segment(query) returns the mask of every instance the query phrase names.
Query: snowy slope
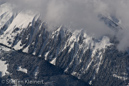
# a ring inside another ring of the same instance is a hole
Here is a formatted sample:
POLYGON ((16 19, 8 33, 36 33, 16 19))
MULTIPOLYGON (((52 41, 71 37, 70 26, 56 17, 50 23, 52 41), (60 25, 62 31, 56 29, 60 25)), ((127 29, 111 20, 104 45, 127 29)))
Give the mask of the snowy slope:
POLYGON ((26 12, 27 11, 22 11, 18 13, 13 12, 13 6, 11 9, 10 4, 6 3, 4 4, 2 4, 0 10, 0 20, 1 18, 0 27, 1 31, 0 32, 1 35, 0 40, 1 38, 0 43, 2 43, 6 45, 11 46, 11 45, 13 42, 16 36, 20 34, 23 30, 29 26, 31 26, 33 22, 37 20, 38 17, 37 14, 30 11, 26 12))
POLYGON ((6 75, 7 71, 7 64, 4 64, 7 62, 3 61, 0 60, 0 71, 2 74, 3 75, 0 74, 0 77, 6 75))
MULTIPOLYGON (((47 30, 46 24, 39 19, 39 15, 30 11, 22 11, 15 13, 13 11, 9 4, 5 4, 1 5, 0 10, 0 43, 19 51, 34 55, 42 58, 48 61, 52 64, 64 69, 64 71, 80 79, 82 79, 91 84, 97 78, 100 73, 98 73, 102 70, 102 66, 111 61, 105 60, 105 56, 107 53, 107 49, 110 49, 110 47, 115 46, 114 43, 111 43, 110 38, 106 36, 104 36, 100 39, 96 39, 91 36, 87 35, 87 33, 83 30, 76 30, 73 32, 71 32, 66 28, 62 26, 51 32, 47 30)), ((122 28, 118 25, 112 20, 106 17, 101 17, 101 18, 106 24, 111 25, 108 27, 115 28, 112 30, 119 30, 122 28)), ((111 73, 112 77, 119 79, 125 79, 125 80, 129 79, 125 76, 126 77, 118 76, 121 74, 117 74, 114 72, 111 73)), ((27 70, 20 67, 17 70, 27 73, 27 70)), ((36 76, 38 72, 36 68, 35 71, 34 75, 36 78, 36 76)))
MULTIPOLYGON (((59 27, 56 31, 52 32, 52 35, 49 35, 49 34, 44 27, 45 27, 44 23, 38 20, 38 16, 34 13, 30 11, 26 12, 27 11, 22 11, 18 13, 14 14, 13 13, 12 9, 9 6, 11 5, 5 4, 0 8, 2 10, 0 14, 2 21, 0 22, 1 24, 1 30, 2 32, 0 36, 0 43, 1 43, 10 47, 12 47, 16 50, 22 50, 23 52, 30 53, 34 55, 40 56, 44 57, 43 56, 47 57, 45 59, 49 61, 53 64, 56 65, 56 60, 58 60, 60 54, 68 49, 68 52, 64 55, 71 54, 71 57, 69 57, 70 61, 70 63, 68 63, 66 68, 65 71, 67 72, 68 69, 73 65, 75 66, 75 70, 79 64, 83 62, 82 59, 84 58, 83 55, 86 52, 90 49, 92 53, 92 54, 85 64, 84 63, 81 69, 81 73, 85 73, 89 68, 94 61, 96 62, 94 67, 96 71, 95 73, 98 73, 100 65, 102 64, 102 61, 104 50, 106 47, 111 45, 110 41, 108 37, 103 37, 102 39, 98 40, 93 40, 95 39, 89 36, 85 33, 83 33, 83 30, 76 31, 72 33, 63 27, 59 27), (4 28, 5 25, 7 25, 7 28, 4 28), (99 51, 103 50, 103 52, 99 52, 99 51), (6 23, 9 22, 11 23, 6 23), (98 54, 97 56, 95 55, 98 54), (4 12, 3 10, 4 8, 4 12), (76 59, 76 63, 75 61, 76 59)), ((75 72, 74 69, 73 72, 75 72)), ((79 77, 81 76, 76 76, 79 77)))

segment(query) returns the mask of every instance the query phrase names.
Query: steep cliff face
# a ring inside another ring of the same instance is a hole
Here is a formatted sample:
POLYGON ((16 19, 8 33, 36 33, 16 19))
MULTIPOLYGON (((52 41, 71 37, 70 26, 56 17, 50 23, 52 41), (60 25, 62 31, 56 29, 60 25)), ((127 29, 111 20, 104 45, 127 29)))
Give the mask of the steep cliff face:
MULTIPOLYGON (((18 51, 23 52, 40 57, 48 61, 52 64, 61 68, 67 73, 72 75, 93 85, 94 86, 123 86, 127 85, 128 81, 128 77, 129 71, 128 67, 129 55, 127 52, 119 52, 116 47, 117 44, 116 39, 111 39, 111 38, 107 36, 103 36, 103 37, 99 39, 95 39, 95 38, 88 35, 82 30, 77 30, 73 32, 71 32, 66 28, 62 26, 51 32, 47 30, 46 24, 39 19, 39 15, 30 11, 29 12, 23 11, 15 13, 14 14, 13 9, 12 7, 11 9, 9 4, 2 4, 0 7, 0 43, 5 45, 18 51)), ((120 30, 122 29, 119 25, 109 18, 100 16, 101 20, 104 20, 105 24, 106 24, 114 30, 120 30)))

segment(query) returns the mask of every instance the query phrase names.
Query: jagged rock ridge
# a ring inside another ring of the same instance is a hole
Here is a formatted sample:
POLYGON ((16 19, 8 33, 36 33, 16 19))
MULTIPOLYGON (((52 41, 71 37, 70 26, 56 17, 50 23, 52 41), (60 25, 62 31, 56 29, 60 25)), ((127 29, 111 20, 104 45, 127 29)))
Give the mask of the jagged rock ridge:
MULTIPOLYGON (((2 6, 1 4, 0 15, 0 20, 1 18, 0 27, 0 43, 1 43, 9 47, 11 47, 22 52, 23 52, 35 55, 44 59, 48 61, 52 64, 64 69, 65 72, 70 74, 76 77, 96 86, 112 86, 110 85, 117 86, 122 86, 126 84, 127 84, 128 78, 128 58, 129 56, 127 52, 121 53, 123 52, 119 52, 116 48, 116 43, 111 41, 109 37, 108 36, 104 36, 100 39, 96 39, 88 35, 82 30, 77 30, 73 32, 71 32, 67 29, 64 27, 60 27, 55 30, 51 32, 47 30, 46 24, 39 19, 39 15, 35 14, 31 12, 26 12, 22 11, 14 14, 11 8, 8 8, 7 4, 3 4, 2 6)), ((112 28, 116 28, 113 30, 121 30, 121 27, 116 23, 112 20, 106 17, 101 17, 102 21, 103 19, 105 23, 106 24, 112 28)))

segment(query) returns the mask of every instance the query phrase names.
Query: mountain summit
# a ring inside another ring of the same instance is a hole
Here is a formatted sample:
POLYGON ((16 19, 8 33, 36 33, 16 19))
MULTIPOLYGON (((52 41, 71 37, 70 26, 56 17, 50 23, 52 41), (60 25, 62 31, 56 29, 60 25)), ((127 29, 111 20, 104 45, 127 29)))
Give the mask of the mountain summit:
MULTIPOLYGON (((72 32, 69 29, 62 26, 58 27, 57 29, 53 31, 49 31, 45 22, 44 22, 40 19, 39 14, 31 12, 32 11, 19 11, 17 12, 13 11, 13 6, 12 8, 10 4, 7 3, 3 3, 5 4, 0 5, 0 43, 1 52, 0 50, 1 55, 0 59, 6 61, 10 68, 11 67, 18 68, 17 71, 21 71, 21 73, 15 71, 15 72, 9 68, 7 68, 7 70, 10 74, 14 74, 13 78, 17 78, 15 74, 19 73, 19 78, 23 72, 29 76, 32 77, 32 70, 33 72, 39 70, 40 70, 39 61, 45 71, 50 72, 44 69, 47 67, 43 66, 49 63, 42 63, 39 59, 38 61, 39 58, 45 60, 50 63, 48 67, 52 64, 56 67, 58 67, 62 69, 62 71, 79 79, 94 86, 125 86, 127 85, 129 80, 128 76, 129 72, 129 56, 128 52, 120 52, 116 47, 118 43, 117 38, 106 35, 98 39, 87 34, 83 29, 81 30, 76 30, 72 32), (17 50, 21 54, 17 54, 26 57, 22 57, 15 55, 15 54, 17 50), (8 50, 2 47, 3 46, 5 46, 11 49, 12 50, 6 51, 8 50), (30 67, 26 65, 31 65, 31 66, 35 67, 35 70, 31 67, 30 67), (32 55, 32 59, 30 56, 27 57, 26 55, 32 55), (18 64, 20 61, 20 59, 22 63, 18 64), (2 52, 7 52, 3 54, 2 53, 2 52), (18 65, 15 64, 16 61, 18 65), (28 64, 27 63, 26 61, 28 61, 28 64), (8 53, 7 55, 5 54, 8 53), (14 64, 15 66, 12 65, 14 64)), ((114 31, 122 30, 114 16, 111 20, 110 18, 100 15, 102 16, 99 16, 100 20, 102 21, 110 28, 114 31)), ((55 71, 60 72, 55 68, 52 70, 55 71)), ((0 60, 0 64, 4 64, 1 62, 0 60)), ((49 80, 53 80, 53 76, 52 78, 49 80)), ((43 76, 42 71, 41 74, 43 76)), ((56 74, 55 72, 52 74, 56 74)), ((23 79, 26 77, 22 77, 23 79)))

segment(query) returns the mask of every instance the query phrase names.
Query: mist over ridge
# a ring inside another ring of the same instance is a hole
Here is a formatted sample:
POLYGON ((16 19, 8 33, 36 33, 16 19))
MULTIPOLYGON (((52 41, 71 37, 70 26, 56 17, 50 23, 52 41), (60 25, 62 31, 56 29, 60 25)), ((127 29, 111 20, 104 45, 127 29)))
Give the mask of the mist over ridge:
MULTIPOLYGON (((70 27, 71 30, 80 29, 84 29, 89 35, 93 35, 98 38, 102 36, 107 34, 112 35, 116 35, 117 38, 120 42, 118 46, 118 49, 124 51, 122 50, 126 50, 129 46, 128 42, 129 40, 129 33, 128 35, 129 29, 129 11, 128 13, 129 5, 129 1, 127 0, 1 0, 0 3, 4 3, 6 2, 17 5, 14 11, 24 10, 26 9, 38 12, 40 15, 42 20, 48 23, 48 25, 53 26, 58 26, 63 25, 67 27, 70 27), (106 17, 115 16, 119 21, 118 23, 123 29, 118 32, 117 33, 113 31, 101 21, 100 20, 98 16, 99 14, 106 16, 106 17)), ((50 29, 52 29, 51 27, 50 29)))

